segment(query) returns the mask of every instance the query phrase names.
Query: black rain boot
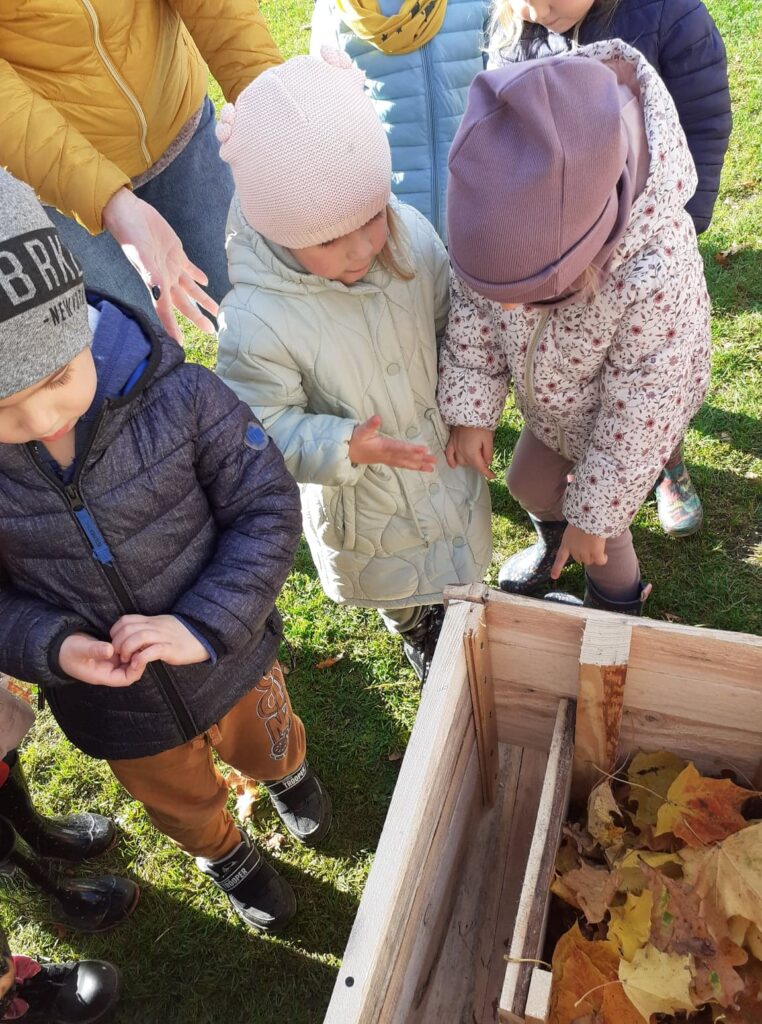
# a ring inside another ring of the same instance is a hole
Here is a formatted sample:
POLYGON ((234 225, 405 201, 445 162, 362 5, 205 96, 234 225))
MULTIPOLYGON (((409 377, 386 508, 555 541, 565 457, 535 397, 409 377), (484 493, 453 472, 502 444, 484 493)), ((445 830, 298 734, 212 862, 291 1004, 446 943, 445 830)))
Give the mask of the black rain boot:
POLYGON ((113 965, 104 961, 82 961, 56 964, 39 963, 39 973, 16 982, 14 995, 28 1004, 28 1010, 16 1019, 22 1024, 103 1024, 112 1013, 120 997, 122 985, 120 971, 113 965))
POLYGON ((645 585, 640 580, 638 596, 628 601, 613 601, 604 597, 586 575, 586 587, 584 601, 571 594, 562 592, 553 592, 545 595, 544 599, 549 601, 587 607, 627 615, 641 617, 643 605, 652 591, 652 584, 645 585))
POLYGON ((231 853, 216 861, 196 857, 196 863, 200 871, 206 875, 227 895, 234 910, 248 926, 258 931, 269 932, 279 931, 289 922, 296 912, 296 900, 292 888, 263 857, 249 836, 243 829, 239 829, 242 841, 231 853))
POLYGON ((401 633, 405 655, 422 686, 425 684, 443 624, 445 611, 443 605, 438 604, 427 607, 414 627, 401 633))
POLYGON ((43 817, 34 809, 17 751, 12 751, 3 759, 10 769, 8 779, 0 788, 0 815, 10 821, 18 835, 22 837, 39 856, 52 859, 60 859, 77 862, 100 856, 113 847, 116 841, 116 829, 113 820, 98 814, 81 813, 57 817, 43 817))
POLYGON ((24 841, 17 836, 9 822, 0 817, 0 864, 8 863, 21 871, 37 886, 54 900, 54 917, 56 922, 71 929, 88 933, 104 932, 118 925, 133 912, 139 900, 140 890, 133 881, 110 875, 97 876, 92 878, 69 878, 54 871, 49 864, 38 857, 24 841))
POLYGON ((332 806, 329 794, 325 790, 315 774, 305 760, 299 769, 280 780, 263 783, 269 794, 274 807, 289 832, 304 845, 316 846, 328 832, 332 821, 332 806))
POLYGON ((518 552, 507 559, 500 568, 498 576, 499 587, 504 591, 518 595, 530 595, 551 581, 551 571, 560 547, 567 525, 566 521, 544 522, 531 515, 530 519, 539 539, 532 545, 518 552))

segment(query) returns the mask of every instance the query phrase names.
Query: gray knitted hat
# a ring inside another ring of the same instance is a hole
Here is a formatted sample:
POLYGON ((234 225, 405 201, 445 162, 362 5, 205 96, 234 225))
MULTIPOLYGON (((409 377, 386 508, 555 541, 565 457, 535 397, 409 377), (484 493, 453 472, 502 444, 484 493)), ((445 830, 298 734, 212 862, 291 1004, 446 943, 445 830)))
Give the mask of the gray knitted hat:
POLYGON ((68 363, 91 342, 82 271, 70 252, 63 246, 57 232, 31 189, 0 168, 0 400, 26 389, 68 363))
POLYGON ((511 65, 477 75, 470 89, 467 108, 449 154, 448 231, 451 261, 457 274, 481 295, 502 303, 534 303, 558 298, 591 265, 602 266, 626 229, 632 194, 627 167, 628 139, 621 120, 618 82, 615 73, 598 61, 563 55, 511 65))

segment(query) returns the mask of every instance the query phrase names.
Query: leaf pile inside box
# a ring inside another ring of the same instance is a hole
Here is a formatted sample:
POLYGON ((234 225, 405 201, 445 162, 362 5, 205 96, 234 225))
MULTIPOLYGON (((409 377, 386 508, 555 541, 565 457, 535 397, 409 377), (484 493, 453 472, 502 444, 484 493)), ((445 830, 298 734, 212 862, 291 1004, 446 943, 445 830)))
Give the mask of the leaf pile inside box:
POLYGON ((759 809, 758 795, 730 780, 702 777, 694 765, 666 752, 638 754, 616 778, 603 780, 590 794, 584 821, 566 824, 551 890, 578 912, 578 922, 556 943, 550 1024, 637 1024, 688 1020, 692 1024, 762 1024, 762 822, 751 819, 759 809))

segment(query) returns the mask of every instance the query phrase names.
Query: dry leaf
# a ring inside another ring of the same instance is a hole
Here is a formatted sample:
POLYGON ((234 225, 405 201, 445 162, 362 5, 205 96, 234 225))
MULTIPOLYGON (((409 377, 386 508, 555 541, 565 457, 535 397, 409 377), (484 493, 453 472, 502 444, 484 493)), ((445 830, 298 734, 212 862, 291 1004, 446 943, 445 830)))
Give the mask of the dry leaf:
POLYGON ((403 753, 399 751, 393 751, 388 754, 388 761, 393 762, 397 762, 403 759, 403 753))
POLYGON ((617 974, 619 958, 608 942, 591 942, 584 939, 576 923, 558 942, 553 958, 553 980, 549 1024, 577 1024, 581 1021, 589 1021, 598 1024, 645 1024, 642 1017, 625 995, 617 974))
POLYGON ((614 943, 620 954, 626 961, 631 961, 637 951, 649 942, 651 931, 651 917, 654 898, 649 890, 638 895, 629 894, 623 906, 611 908, 608 932, 608 939, 614 943))
POLYGON ((259 786, 257 782, 232 769, 226 776, 228 787, 236 796, 236 813, 240 821, 248 820, 252 815, 254 807, 259 797, 259 786))
POLYGON ((713 904, 728 918, 742 917, 750 921, 758 928, 762 928, 762 823, 756 823, 726 838, 722 843, 703 850, 687 850, 682 853, 686 881, 695 888, 697 893, 704 903, 713 904))
POLYGON ((617 851, 621 848, 626 830, 622 824, 622 813, 614 797, 609 780, 604 780, 593 789, 588 800, 587 815, 587 827, 590 834, 603 849, 617 851))
POLYGON ((326 658, 317 663, 314 667, 318 670, 324 670, 333 667, 345 657, 345 652, 341 652, 335 656, 326 658))
POLYGON ((687 766, 686 761, 666 751, 637 754, 632 760, 627 773, 627 780, 630 786, 630 799, 638 808, 633 816, 633 822, 641 832, 656 827, 658 812, 667 799, 667 794, 672 784, 687 766))
POLYGON ((745 965, 749 955, 727 937, 720 942, 714 955, 698 964, 695 971, 694 987, 697 1003, 715 1002, 726 1008, 735 1006, 737 997, 745 988, 744 980, 735 968, 745 965))
POLYGON ((617 876, 604 867, 596 867, 584 862, 580 867, 567 872, 555 880, 551 888, 556 894, 565 899, 565 893, 570 893, 574 899, 566 899, 571 905, 580 908, 591 925, 602 921, 611 903, 618 886, 617 876))
MULTIPOLYGON (((653 899, 651 943, 660 951, 680 955, 691 955, 699 957, 710 957, 716 952, 716 943, 710 932, 708 922, 702 912, 701 899, 692 887, 683 882, 670 879, 649 868, 644 868, 653 899)), ((716 939, 722 938, 727 932, 727 923, 722 920, 716 939)))
POLYGON ((717 1024, 762 1024, 762 965, 750 963, 739 972, 744 982, 744 990, 737 996, 736 1008, 730 1008, 718 1011, 715 1015, 714 1019, 717 1024))
POLYGON ((647 886, 647 880, 643 869, 645 865, 670 875, 682 875, 682 861, 678 853, 662 853, 636 849, 627 851, 621 858, 614 862, 613 867, 617 870, 620 881, 620 890, 626 893, 641 893, 647 886))
POLYGON ((618 974, 627 996, 646 1021, 650 1021, 652 1015, 657 1013, 673 1015, 681 1010, 692 1011, 697 1008, 690 991, 692 978, 690 957, 663 953, 650 944, 637 951, 630 963, 624 960, 620 962, 618 974))
POLYGON ((284 834, 277 832, 273 832, 264 837, 262 844, 266 850, 277 853, 286 846, 288 842, 287 838, 284 834))
POLYGON ((728 779, 714 779, 702 777, 693 764, 689 764, 670 786, 667 795, 667 802, 658 810, 656 836, 671 833, 681 839, 690 847, 699 847, 722 840, 745 827, 747 823, 740 813, 740 808, 755 793, 737 786, 728 779))

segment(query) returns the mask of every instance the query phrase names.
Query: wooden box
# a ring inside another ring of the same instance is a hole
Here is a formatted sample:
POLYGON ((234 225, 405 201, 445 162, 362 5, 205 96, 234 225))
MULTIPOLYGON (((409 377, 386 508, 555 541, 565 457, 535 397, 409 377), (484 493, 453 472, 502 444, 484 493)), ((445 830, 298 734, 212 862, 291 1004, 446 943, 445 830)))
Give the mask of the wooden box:
POLYGON ((548 1018, 550 972, 534 964, 543 947, 550 877, 572 786, 583 791, 634 750, 667 748, 709 770, 731 765, 759 785, 762 759, 762 638, 633 618, 511 596, 477 586, 450 591, 444 627, 373 864, 324 1024, 539 1024, 548 1018))

